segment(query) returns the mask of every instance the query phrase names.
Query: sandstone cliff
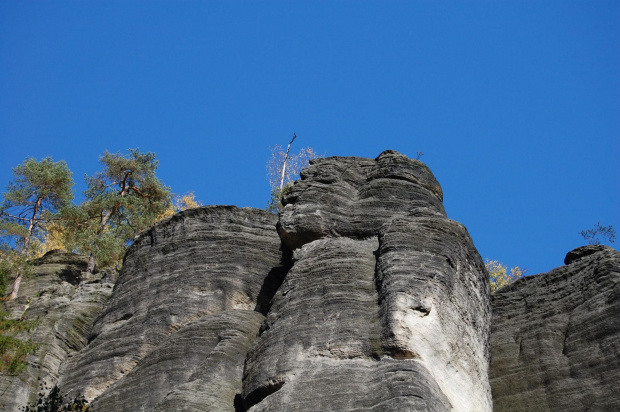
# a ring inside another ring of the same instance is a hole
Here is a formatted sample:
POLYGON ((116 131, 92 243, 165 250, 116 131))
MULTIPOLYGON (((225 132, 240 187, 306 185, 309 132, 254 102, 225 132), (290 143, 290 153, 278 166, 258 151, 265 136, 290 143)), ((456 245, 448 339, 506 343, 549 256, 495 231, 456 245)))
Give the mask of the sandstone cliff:
POLYGON ((111 292, 111 277, 82 278, 84 260, 71 255, 46 256, 38 265, 39 275, 24 284, 20 298, 8 305, 14 315, 41 319, 33 339, 45 343, 30 361, 29 370, 19 377, 0 377, 2 410, 13 411, 35 397, 39 382, 58 386, 71 398, 84 394, 94 411, 492 411, 492 392, 496 410, 618 410, 620 327, 618 320, 618 252, 608 248, 580 248, 568 254, 566 266, 545 274, 526 278, 498 292, 493 299, 493 327, 491 336, 491 301, 486 270, 464 226, 445 217, 441 187, 425 164, 388 150, 375 159, 337 157, 314 160, 282 202, 286 205, 279 216, 253 209, 230 206, 209 206, 181 212, 159 223, 136 238, 125 257, 123 268, 111 292))
POLYGON ((502 289, 493 295, 493 314, 491 380, 495 411, 620 411, 620 253, 606 246, 586 246, 568 253, 565 265, 548 273, 524 278, 502 289))
POLYGON ((33 331, 24 335, 40 345, 34 354, 28 357, 28 366, 24 372, 16 376, 0 375, 0 411, 14 411, 30 402, 35 402, 41 386, 50 388, 58 381, 60 364, 71 354, 75 353, 85 346, 94 320, 111 294, 115 279, 114 272, 102 272, 87 278, 82 277, 87 264, 87 258, 60 251, 53 251, 33 262, 33 274, 23 280, 20 293, 17 299, 5 303, 5 307, 14 319, 37 320, 37 325, 33 331))
POLYGON ((429 169, 422 163, 388 150, 375 159, 339 158, 319 159, 308 167, 285 200, 278 227, 283 242, 295 250, 294 263, 277 294, 264 326, 247 358, 243 383, 243 398, 252 411, 294 411, 307 409, 337 411, 370 410, 444 410, 483 411, 492 409, 487 374, 489 355, 488 343, 490 312, 486 274, 481 260, 463 226, 446 218, 442 203, 442 190, 429 169))
POLYGON ((263 321, 269 302, 283 275, 283 255, 275 228, 277 216, 262 211, 232 207, 205 207, 180 213, 158 224, 135 240, 128 252, 113 295, 95 324, 87 347, 64 364, 59 386, 74 396, 82 394, 92 402, 93 410, 107 411, 114 410, 149 411, 156 410, 234 410, 235 399, 241 391, 241 379, 245 355, 263 321))
POLYGON ((87 347, 64 363, 58 385, 73 396, 82 394, 92 401, 93 410, 169 411, 174 410, 286 411, 303 410, 390 410, 477 411, 492 410, 488 380, 490 305, 485 269, 464 226, 446 218, 440 186, 426 165, 389 150, 376 159, 330 158, 314 161, 287 196, 281 217, 256 210, 231 207, 209 207, 183 212, 161 223, 138 237, 128 252, 113 294, 95 323, 87 347))

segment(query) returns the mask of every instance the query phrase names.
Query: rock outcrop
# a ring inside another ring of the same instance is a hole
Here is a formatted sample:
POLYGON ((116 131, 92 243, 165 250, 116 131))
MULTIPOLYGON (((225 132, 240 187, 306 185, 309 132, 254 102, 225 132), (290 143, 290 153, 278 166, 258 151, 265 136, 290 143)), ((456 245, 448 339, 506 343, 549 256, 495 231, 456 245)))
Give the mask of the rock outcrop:
POLYGON ((299 411, 306 410, 339 411, 370 410, 489 411, 492 407, 488 379, 490 312, 488 285, 482 261, 463 226, 446 218, 442 203, 441 188, 426 165, 389 150, 376 159, 332 158, 315 160, 285 198, 278 229, 283 241, 295 250, 293 266, 277 294, 264 326, 247 358, 243 381, 244 406, 251 411, 299 411))
POLYGON ((280 217, 263 211, 223 206, 187 210, 159 223, 136 238, 127 253, 114 291, 81 344, 86 346, 62 363, 57 386, 71 398, 82 396, 89 400, 93 411, 125 410, 138 411, 349 411, 360 410, 491 411, 491 394, 488 378, 490 322, 490 300, 485 268, 464 226, 445 217, 441 187, 425 164, 388 150, 375 159, 337 157, 314 160, 286 196, 280 217))
POLYGON ((112 271, 98 273, 89 277, 83 277, 87 262, 87 257, 56 250, 50 252, 33 262, 32 275, 24 278, 18 297, 4 304, 12 319, 36 320, 36 327, 29 333, 23 334, 39 345, 34 354, 27 356, 27 369, 17 376, 0 375, 0 411, 15 411, 29 403, 35 403, 41 387, 51 388, 58 381, 60 364, 70 355, 80 350, 85 346, 95 318, 112 292, 115 277, 112 271))
POLYGON ((233 410, 241 391, 241 380, 245 356, 259 329, 269 308, 269 303, 287 269, 286 257, 275 229, 277 216, 263 211, 230 207, 204 207, 183 212, 159 223, 136 239, 128 251, 113 295, 96 321, 87 347, 65 363, 59 386, 73 397, 80 394, 91 400, 94 411, 126 410, 137 411, 170 410, 233 410))
POLYGON ((565 265, 548 273, 523 278, 493 294, 493 311, 491 381, 495 411, 525 412, 538 411, 620 411, 620 252, 605 246, 586 246, 567 253, 565 265))
POLYGON ((36 264, 37 276, 24 281, 19 299, 6 305, 12 316, 41 319, 32 339, 45 343, 29 360, 29 370, 18 377, 0 376, 1 410, 15 410, 35 397, 40 381, 51 387, 55 382, 70 399, 83 394, 90 402, 92 411, 350 411, 603 411, 620 409, 620 253, 606 246, 586 246, 567 253, 565 265, 548 273, 520 279, 490 297, 486 270, 464 226, 446 217, 440 186, 425 164, 389 150, 375 159, 333 157, 313 161, 283 200, 284 207, 279 216, 258 210, 231 206, 211 206, 180 212, 141 234, 130 247, 112 293, 113 276, 83 277, 84 258, 52 253, 36 264))

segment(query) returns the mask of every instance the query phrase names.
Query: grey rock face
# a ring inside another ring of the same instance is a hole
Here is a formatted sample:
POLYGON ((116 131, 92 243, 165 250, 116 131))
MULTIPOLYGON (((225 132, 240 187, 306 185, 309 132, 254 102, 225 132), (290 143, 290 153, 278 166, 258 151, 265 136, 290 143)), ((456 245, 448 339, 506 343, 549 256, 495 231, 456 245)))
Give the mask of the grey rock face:
POLYGON ((268 308, 270 299, 286 270, 281 263, 280 240, 275 230, 276 216, 259 210, 230 207, 204 207, 179 213, 139 236, 128 251, 114 293, 96 322, 88 346, 65 364, 59 386, 72 395, 83 394, 90 400, 97 398, 92 406, 95 411, 119 410, 150 411, 159 408, 163 410, 193 410, 191 404, 203 404, 198 410, 234 410, 234 397, 241 389, 241 377, 245 351, 255 336, 268 308), (214 376, 223 371, 223 386, 214 376), (204 393, 188 391, 191 387, 200 388, 204 393))
POLYGON ((280 213, 279 232, 284 242, 294 249, 310 241, 326 237, 341 237, 362 238, 377 236, 381 225, 398 216, 418 216, 439 214, 445 217, 445 211, 442 204, 443 196, 442 189, 426 165, 393 151, 385 151, 376 159, 337 157, 314 160, 309 167, 302 171, 300 181, 295 182, 291 192, 283 199, 283 204, 291 204, 280 213))
POLYGON ((372 410, 491 411, 490 388, 488 384, 490 309, 486 271, 466 231, 461 225, 446 218, 441 201, 441 188, 426 166, 390 150, 376 159, 332 158, 318 160, 302 173, 302 181, 295 184, 286 199, 278 228, 283 241, 296 250, 293 265, 276 296, 267 320, 246 361, 243 385, 244 406, 251 411, 294 411, 311 410, 334 411, 372 410))
POLYGON ((88 262, 86 257, 60 251, 52 251, 33 262, 33 275, 23 279, 18 298, 12 301, 5 302, 6 309, 11 313, 11 317, 37 321, 36 329, 24 335, 40 345, 33 355, 27 356, 28 366, 24 372, 16 376, 0 375, 0 409, 4 411, 17 411, 19 407, 35 402, 41 386, 53 387, 58 381, 60 364, 70 355, 85 347, 95 318, 112 292, 113 283, 107 281, 103 273, 87 278, 82 276, 88 262))
POLYGON ((565 265, 568 265, 579 260, 580 259, 598 252, 609 249, 607 246, 601 245, 587 245, 575 249, 567 253, 564 262, 565 265))
POLYGON ((493 297, 492 358, 490 374, 495 411, 620 411, 620 253, 608 247, 602 246, 593 247, 587 246, 568 253, 566 260, 568 265, 555 269, 548 273, 524 278, 498 291, 493 297))
POLYGON ((93 411, 174 411, 491 411, 491 393, 488 377, 490 321, 490 300, 485 268, 464 226, 445 217, 440 186, 426 165, 389 150, 376 159, 332 158, 315 160, 284 200, 286 206, 279 217, 262 211, 232 207, 205 207, 183 212, 161 222, 137 238, 129 250, 113 292, 82 344, 86 346, 62 363, 58 385, 70 397, 84 395, 91 403, 93 411))

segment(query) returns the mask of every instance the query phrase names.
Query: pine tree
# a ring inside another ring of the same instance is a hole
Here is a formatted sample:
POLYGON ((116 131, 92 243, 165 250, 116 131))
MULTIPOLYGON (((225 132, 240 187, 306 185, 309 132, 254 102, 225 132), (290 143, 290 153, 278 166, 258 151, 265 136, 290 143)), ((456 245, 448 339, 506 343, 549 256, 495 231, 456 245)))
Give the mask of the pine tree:
POLYGON ((86 199, 81 205, 65 208, 62 212, 62 218, 68 243, 75 249, 90 256, 87 271, 93 273, 96 263, 103 267, 120 262, 127 246, 138 233, 154 224, 159 216, 170 206, 171 198, 170 191, 155 175, 158 163, 153 152, 142 153, 137 149, 130 149, 127 155, 119 153, 113 154, 106 151, 100 160, 104 170, 86 179, 88 187, 84 194, 86 199))
POLYGON ((15 272, 15 279, 9 299, 13 299, 17 296, 24 273, 24 262, 35 253, 44 234, 44 224, 50 221, 54 213, 69 204, 73 197, 72 190, 73 183, 72 174, 64 161, 55 162, 49 157, 38 161, 32 158, 28 158, 20 165, 13 169, 14 181, 9 184, 3 196, 3 201, 0 207, 0 234, 3 245, 3 257, 6 263, 8 261, 15 272))

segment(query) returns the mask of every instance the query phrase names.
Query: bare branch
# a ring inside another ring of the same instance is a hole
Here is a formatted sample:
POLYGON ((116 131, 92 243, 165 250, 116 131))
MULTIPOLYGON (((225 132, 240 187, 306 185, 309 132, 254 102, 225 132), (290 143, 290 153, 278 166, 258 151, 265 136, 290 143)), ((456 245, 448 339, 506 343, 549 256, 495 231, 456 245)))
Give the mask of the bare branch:
POLYGON ((281 192, 282 190, 284 185, 284 181, 286 166, 289 155, 291 145, 294 141, 297 138, 296 133, 294 133, 292 140, 288 143, 287 149, 283 162, 281 178, 280 182, 280 186, 279 188, 281 192))

